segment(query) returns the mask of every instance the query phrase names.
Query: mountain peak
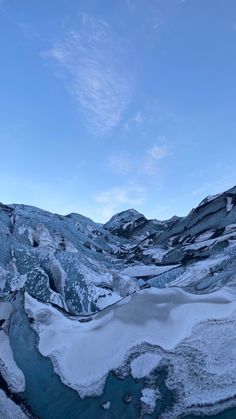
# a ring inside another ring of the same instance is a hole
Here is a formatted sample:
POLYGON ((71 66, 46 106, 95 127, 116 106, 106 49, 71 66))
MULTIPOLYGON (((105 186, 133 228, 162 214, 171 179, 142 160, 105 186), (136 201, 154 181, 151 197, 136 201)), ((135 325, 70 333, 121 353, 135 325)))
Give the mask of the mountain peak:
POLYGON ((132 234, 137 227, 139 227, 139 228, 144 225, 147 221, 147 220, 144 215, 140 213, 136 210, 132 208, 127 210, 126 210, 116 214, 106 223, 104 224, 104 228, 110 231, 114 234, 119 234, 125 236, 132 234))

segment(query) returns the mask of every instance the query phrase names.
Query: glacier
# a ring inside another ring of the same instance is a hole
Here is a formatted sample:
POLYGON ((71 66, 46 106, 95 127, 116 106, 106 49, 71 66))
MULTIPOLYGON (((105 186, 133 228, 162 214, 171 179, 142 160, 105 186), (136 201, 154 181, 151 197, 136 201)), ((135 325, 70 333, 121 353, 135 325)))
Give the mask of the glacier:
POLYGON ((105 224, 99 224, 84 216, 74 213, 63 216, 22 204, 0 205, 0 397, 0 412, 6 412, 6 417, 53 418, 58 419, 79 417, 83 419, 96 418, 144 417, 167 418, 207 416, 216 417, 236 417, 236 186, 227 191, 206 198, 185 217, 174 217, 169 220, 149 220, 133 208, 115 215, 105 224))

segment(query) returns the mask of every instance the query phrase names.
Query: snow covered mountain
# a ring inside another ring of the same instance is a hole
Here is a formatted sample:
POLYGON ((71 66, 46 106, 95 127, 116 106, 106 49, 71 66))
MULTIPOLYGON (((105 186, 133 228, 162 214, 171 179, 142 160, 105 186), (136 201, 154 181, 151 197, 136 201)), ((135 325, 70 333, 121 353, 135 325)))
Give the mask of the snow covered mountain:
POLYGON ((150 220, 133 209, 116 214, 103 226, 79 214, 59 215, 24 205, 0 205, 0 389, 0 413, 7 418, 37 417, 42 418, 123 418, 149 417, 173 418, 204 414, 211 415, 231 409, 236 417, 236 278, 236 186, 226 192, 206 198, 184 218, 176 217, 166 221, 150 220))

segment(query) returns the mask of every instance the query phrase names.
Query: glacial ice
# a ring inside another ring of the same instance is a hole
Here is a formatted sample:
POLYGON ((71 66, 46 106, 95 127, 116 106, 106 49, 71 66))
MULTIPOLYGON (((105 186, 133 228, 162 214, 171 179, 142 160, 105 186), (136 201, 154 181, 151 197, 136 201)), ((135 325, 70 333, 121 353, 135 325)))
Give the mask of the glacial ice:
MULTIPOLYGON (((185 217, 174 217, 166 221, 149 220, 133 209, 117 214, 103 226, 79 214, 59 215, 24 205, 0 205, 0 235, 1 239, 0 264, 0 372, 11 394, 27 390, 27 381, 14 358, 14 347, 10 346, 8 334, 12 323, 12 314, 16 306, 13 302, 20 296, 24 299, 24 308, 31 326, 37 334, 39 353, 51 360, 55 372, 66 386, 76 389, 80 398, 102 394, 107 378, 112 371, 120 377, 132 377, 143 385, 140 400, 140 415, 155 415, 162 404, 157 402, 160 395, 155 379, 161 371, 166 371, 165 386, 177 398, 161 412, 161 418, 171 418, 189 414, 214 414, 230 406, 235 406, 236 386, 236 345, 236 186, 228 191, 205 199, 185 217)), ((7 406, 9 412, 20 409, 7 395, 0 393, 0 410, 7 406)), ((114 400, 106 412, 101 408, 103 414, 113 414, 114 400)))

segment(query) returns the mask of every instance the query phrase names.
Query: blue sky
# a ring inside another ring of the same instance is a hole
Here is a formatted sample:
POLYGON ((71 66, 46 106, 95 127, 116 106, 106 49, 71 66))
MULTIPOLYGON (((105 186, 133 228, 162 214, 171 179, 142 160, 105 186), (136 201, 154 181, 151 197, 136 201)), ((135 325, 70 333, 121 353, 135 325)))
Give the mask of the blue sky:
POLYGON ((79 212, 103 223, 116 212, 133 207, 151 218, 167 219, 174 215, 186 215, 204 196, 225 190, 236 183, 236 0, 40 0, 0 0, 1 87, 0 104, 0 201, 7 203, 15 202, 29 204, 60 213, 79 212))

